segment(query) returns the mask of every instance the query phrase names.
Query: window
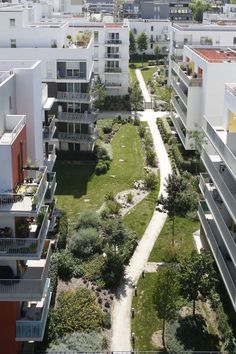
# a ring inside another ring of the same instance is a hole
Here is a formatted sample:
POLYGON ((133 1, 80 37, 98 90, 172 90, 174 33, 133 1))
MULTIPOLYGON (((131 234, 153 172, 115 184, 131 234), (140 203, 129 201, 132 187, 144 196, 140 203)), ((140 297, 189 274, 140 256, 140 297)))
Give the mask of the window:
POLYGON ((153 49, 153 44, 150 44, 150 48, 153 49))
POLYGON ((152 25, 151 27, 151 31, 155 30, 154 29, 152 25))
POLYGON ((236 44, 236 37, 234 37, 233 40, 233 44, 236 44))
POLYGON ((9 108, 11 111, 12 107, 12 98, 13 97, 9 96, 9 108))
POLYGON ((16 48, 16 39, 12 39, 11 38, 10 43, 11 48, 16 48))
POLYGON ((10 27, 15 27, 15 19, 10 19, 10 27))

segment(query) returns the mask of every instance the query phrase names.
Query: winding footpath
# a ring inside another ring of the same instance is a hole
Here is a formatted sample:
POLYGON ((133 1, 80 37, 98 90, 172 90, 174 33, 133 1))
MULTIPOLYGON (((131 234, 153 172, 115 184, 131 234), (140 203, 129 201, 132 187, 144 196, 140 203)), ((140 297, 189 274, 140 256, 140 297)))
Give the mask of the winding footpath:
MULTIPOLYGON (((117 294, 117 299, 115 300, 112 315, 112 328, 111 351, 115 352, 122 351, 131 351, 131 312, 133 292, 133 285, 136 284, 146 266, 149 256, 157 238, 168 216, 155 210, 149 224, 132 257, 128 266, 126 267, 124 279, 119 288, 117 294)), ((149 109, 143 112, 139 112, 140 120, 147 121, 153 138, 154 146, 159 162, 160 178, 160 189, 159 194, 165 194, 164 188, 165 180, 171 172, 171 165, 164 145, 155 121, 159 113, 149 109)), ((137 77, 140 83, 140 87, 145 93, 144 97, 147 97, 147 88, 144 89, 143 80, 138 73, 137 77)))

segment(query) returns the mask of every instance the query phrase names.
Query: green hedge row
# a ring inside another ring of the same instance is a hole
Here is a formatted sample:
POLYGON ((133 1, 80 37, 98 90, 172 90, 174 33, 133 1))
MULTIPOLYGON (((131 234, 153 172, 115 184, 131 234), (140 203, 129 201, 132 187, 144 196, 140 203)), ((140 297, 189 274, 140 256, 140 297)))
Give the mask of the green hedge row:
POLYGON ((68 233, 68 221, 66 213, 62 212, 59 221, 59 227, 57 243, 57 247, 60 251, 61 250, 66 248, 66 244, 68 233))

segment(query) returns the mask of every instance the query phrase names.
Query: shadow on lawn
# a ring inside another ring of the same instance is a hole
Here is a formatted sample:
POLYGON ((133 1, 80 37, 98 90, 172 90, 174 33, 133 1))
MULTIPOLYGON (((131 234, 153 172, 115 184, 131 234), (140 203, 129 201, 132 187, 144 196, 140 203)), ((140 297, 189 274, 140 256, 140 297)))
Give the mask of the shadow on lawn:
POLYGON ((202 351, 200 350, 210 351, 218 349, 219 342, 219 338, 215 335, 209 334, 207 328, 205 320, 201 315, 196 315, 194 320, 194 316, 188 316, 184 318, 180 318, 178 321, 178 327, 175 334, 176 339, 183 345, 185 350, 202 351))
POLYGON ((87 186, 88 182, 92 179, 95 169, 95 164, 84 165, 74 164, 63 163, 62 161, 58 161, 55 165, 54 170, 57 174, 57 184, 56 195, 71 195, 75 198, 79 198, 82 196, 87 194, 87 186))

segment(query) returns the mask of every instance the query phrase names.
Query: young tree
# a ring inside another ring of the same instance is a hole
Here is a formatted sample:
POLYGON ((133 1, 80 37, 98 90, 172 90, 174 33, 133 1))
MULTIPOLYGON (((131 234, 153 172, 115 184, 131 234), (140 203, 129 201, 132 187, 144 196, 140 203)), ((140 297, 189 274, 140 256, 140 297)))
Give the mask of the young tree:
POLYGON ((196 302, 200 294, 205 298, 210 298, 211 292, 216 284, 216 274, 213 265, 213 260, 209 253, 203 250, 199 255, 196 251, 193 251, 190 257, 184 258, 180 264, 179 272, 180 290, 180 294, 189 301, 193 301, 193 316, 195 316, 196 302))
POLYGON ((131 32, 130 30, 129 35, 129 53, 131 58, 132 60, 132 58, 136 52, 136 41, 132 30, 131 32))
POLYGON ((177 272, 173 266, 166 266, 168 267, 159 268, 157 274, 157 287, 154 301, 155 301, 158 318, 162 319, 162 337, 163 347, 166 348, 165 339, 165 325, 166 321, 173 320, 176 316, 177 305, 177 301, 179 296, 179 288, 177 272))
POLYGON ((158 65, 159 54, 160 56, 160 51, 161 51, 159 46, 157 44, 154 49, 154 54, 156 58, 157 63, 158 65))
POLYGON ((147 50, 148 46, 148 39, 147 35, 143 32, 138 36, 137 41, 138 50, 141 52, 142 52, 142 65, 143 63, 143 59, 144 51, 147 50))
POLYGON ((161 195, 157 202, 158 204, 162 205, 162 211, 166 212, 171 220, 172 220, 172 245, 174 248, 175 232, 175 218, 177 210, 178 205, 178 201, 181 194, 185 189, 186 188, 185 183, 181 176, 177 176, 176 174, 173 174, 168 176, 168 178, 166 178, 166 182, 165 187, 166 196, 161 195))
POLYGON ((94 104, 95 108, 99 109, 103 109, 105 102, 107 94, 104 83, 102 81, 99 76, 97 80, 95 83, 94 87, 92 91, 97 95, 97 99, 94 104))
POLYGON ((190 145, 192 149, 194 149, 196 168, 196 175, 198 171, 197 166, 198 161, 200 161, 200 157, 202 149, 202 148, 207 142, 205 135, 203 131, 198 130, 198 126, 197 124, 195 125, 196 129, 191 131, 187 131, 187 132, 189 139, 192 139, 192 141, 190 145))
POLYGON ((135 118, 136 117, 137 111, 140 107, 142 105, 143 99, 142 92, 140 88, 138 83, 136 82, 134 83, 132 83, 130 90, 130 99, 131 109, 134 110, 135 114, 135 118))

